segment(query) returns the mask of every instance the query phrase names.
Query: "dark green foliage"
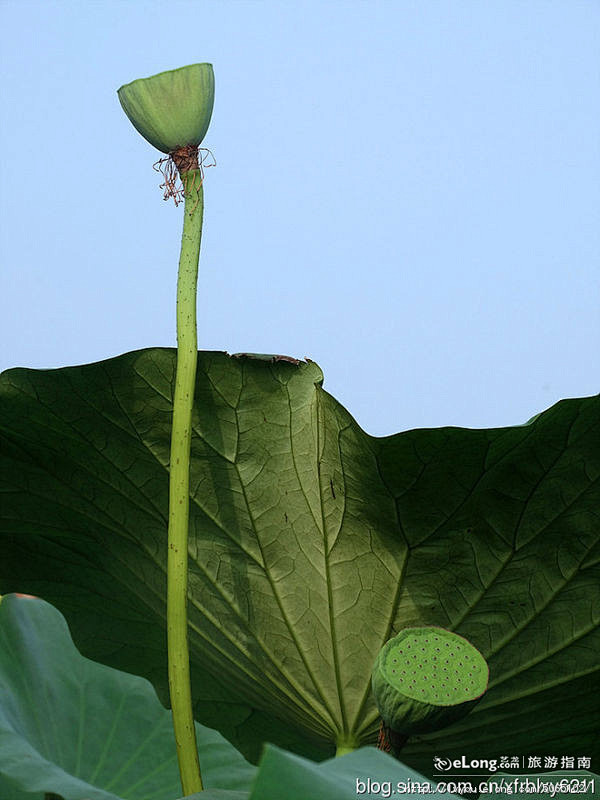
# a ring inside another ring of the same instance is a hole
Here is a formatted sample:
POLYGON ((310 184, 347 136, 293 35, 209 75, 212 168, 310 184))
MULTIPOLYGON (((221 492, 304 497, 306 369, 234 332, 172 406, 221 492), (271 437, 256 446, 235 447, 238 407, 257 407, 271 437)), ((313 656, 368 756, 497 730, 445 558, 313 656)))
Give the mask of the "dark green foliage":
MULTIPOLYGON (((490 667, 490 687, 471 714, 440 732, 410 737, 401 758, 424 773, 431 770, 432 754, 487 756, 536 752, 596 755, 600 694, 588 690, 598 670, 600 575, 599 545, 600 403, 598 397, 561 401, 526 425, 493 430, 443 429, 410 431, 381 439, 368 436, 324 388, 318 365, 200 352, 193 419, 190 552, 190 640, 197 719, 228 735, 247 754, 258 759, 264 740, 315 758, 333 753, 337 739, 375 742, 380 720, 369 686, 374 659, 384 643, 405 627, 441 626, 467 638, 485 657, 490 667)), ((50 371, 10 370, 0 378, 0 483, 2 487, 0 591, 26 591, 51 601, 66 615, 76 643, 86 656, 150 679, 165 699, 166 673, 164 618, 168 461, 175 352, 168 350, 145 350, 96 364, 50 371)))

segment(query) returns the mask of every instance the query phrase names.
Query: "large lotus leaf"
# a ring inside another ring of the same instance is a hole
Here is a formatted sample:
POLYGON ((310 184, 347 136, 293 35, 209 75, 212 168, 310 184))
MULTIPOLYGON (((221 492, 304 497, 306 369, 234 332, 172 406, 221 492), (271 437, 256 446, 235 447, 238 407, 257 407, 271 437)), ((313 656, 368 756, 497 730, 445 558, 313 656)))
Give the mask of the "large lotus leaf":
POLYGON ((0 797, 3 800, 53 800, 52 797, 40 792, 26 793, 21 790, 11 781, 4 777, 0 773, 0 797))
MULTIPOLYGON (((400 795, 407 800, 417 800, 425 794, 435 794, 436 785, 421 775, 385 753, 370 747, 364 747, 344 756, 319 763, 312 762, 271 745, 267 745, 260 762, 251 790, 240 796, 239 800, 353 800, 359 797, 370 800, 400 795)), ((221 789, 192 795, 190 800, 237 800, 228 794, 221 795, 221 789)), ((447 781, 444 796, 450 800, 461 800, 458 796, 450 792, 447 781)))
POLYGON ((511 787, 510 795, 512 800, 529 800, 533 797, 547 797, 564 799, 576 796, 580 798, 600 798, 600 776, 586 770, 558 770, 550 772, 531 774, 498 773, 487 780, 488 787, 487 794, 494 795, 508 794, 507 788, 511 787))
MULTIPOLYGON (((181 794, 171 715, 160 703, 150 683, 145 679, 115 670, 82 657, 72 642, 66 622, 59 612, 43 600, 7 595, 0 604, 0 778, 7 787, 6 797, 37 797, 39 792, 56 794, 68 800, 174 800, 181 794)), ((207 787, 234 790, 249 789, 256 771, 218 732, 196 725, 196 731, 204 780, 207 787)))
MULTIPOLYGON (((600 694, 589 689, 598 668, 600 397, 562 401, 526 425, 494 430, 456 429, 416 430, 384 438, 369 437, 323 387, 319 366, 274 358, 230 357, 224 353, 200 353, 193 424, 190 553, 190 641, 198 719, 220 729, 256 758, 263 739, 314 756, 343 741, 372 742, 379 722, 370 691, 370 673, 376 654, 385 641, 405 626, 437 625, 457 631, 481 651, 490 665, 490 689, 471 715, 442 732, 410 740, 401 758, 428 775, 432 756, 551 752, 591 755, 600 694)), ((28 591, 45 597, 65 612, 77 644, 87 656, 150 678, 165 696, 164 616, 168 461, 175 352, 148 349, 92 365, 48 371, 10 370, 0 378, 3 468, 2 558, 0 591, 28 591)))
MULTIPOLYGON (((367 746, 344 756, 317 764, 268 744, 259 765, 251 791, 239 800, 333 800, 354 800, 358 797, 371 800, 400 795, 408 800, 416 800, 429 792, 435 794, 435 784, 385 753, 367 746)), ((217 790, 205 800, 219 800, 221 794, 217 790)), ((190 800, 204 800, 206 793, 191 795, 190 800)), ((449 800, 461 800, 458 796, 449 792, 443 794, 449 800)), ((228 795, 222 800, 230 800, 228 795)))
MULTIPOLYGON (((272 746, 267 745, 248 800, 282 800, 282 786, 285 786, 285 800, 355 800, 359 797, 369 800, 400 795, 408 800, 416 800, 426 794, 435 794, 435 785, 422 776, 386 754, 373 748, 365 747, 347 755, 317 764, 272 746)), ((443 794, 449 800, 461 800, 458 796, 449 792, 443 794)))

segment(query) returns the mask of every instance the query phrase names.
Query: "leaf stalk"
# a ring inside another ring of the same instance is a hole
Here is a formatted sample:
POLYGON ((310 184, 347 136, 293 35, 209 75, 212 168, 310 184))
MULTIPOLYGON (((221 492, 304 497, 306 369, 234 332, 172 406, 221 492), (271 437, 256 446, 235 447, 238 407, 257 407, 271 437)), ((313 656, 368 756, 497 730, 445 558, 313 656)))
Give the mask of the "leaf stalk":
POLYGON ((336 751, 335 756, 338 757, 352 752, 358 748, 360 744, 359 740, 353 734, 346 733, 346 734, 338 736, 336 743, 336 751))

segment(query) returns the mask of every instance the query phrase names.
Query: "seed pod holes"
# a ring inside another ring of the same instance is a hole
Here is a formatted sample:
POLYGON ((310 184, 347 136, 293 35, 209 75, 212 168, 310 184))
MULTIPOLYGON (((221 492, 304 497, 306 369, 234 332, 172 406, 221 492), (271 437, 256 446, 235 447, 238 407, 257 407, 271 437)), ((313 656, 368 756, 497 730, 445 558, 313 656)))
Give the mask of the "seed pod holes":
POLYGON ((454 633, 440 628, 407 628, 383 646, 373 668, 372 683, 375 699, 385 724, 396 731, 407 735, 441 728, 467 713, 487 689, 488 668, 484 658, 469 641, 454 633), (435 655, 442 647, 445 654, 444 667, 435 655))

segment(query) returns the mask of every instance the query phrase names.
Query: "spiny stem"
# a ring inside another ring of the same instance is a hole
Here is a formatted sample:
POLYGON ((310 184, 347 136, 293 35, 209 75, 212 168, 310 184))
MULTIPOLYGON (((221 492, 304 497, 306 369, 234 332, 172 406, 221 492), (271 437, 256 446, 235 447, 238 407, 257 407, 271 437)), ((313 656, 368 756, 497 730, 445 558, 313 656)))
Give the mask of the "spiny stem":
POLYGON ((177 289, 177 357, 170 458, 169 506, 167 576, 167 611, 169 687, 179 768, 184 797, 203 790, 199 764, 192 706, 189 659, 187 617, 189 492, 189 476, 191 433, 191 422, 197 363, 196 295, 203 212, 203 189, 199 169, 180 174, 185 192, 184 219, 177 289))

